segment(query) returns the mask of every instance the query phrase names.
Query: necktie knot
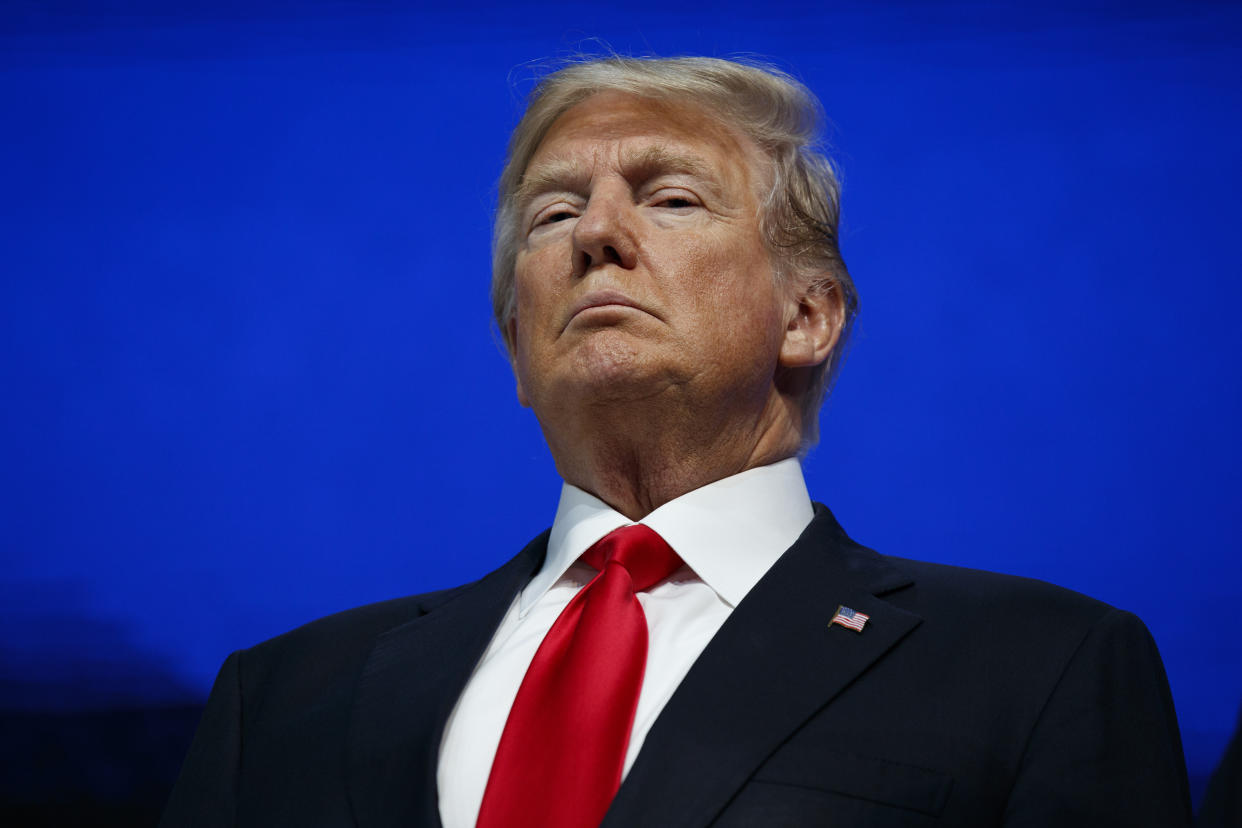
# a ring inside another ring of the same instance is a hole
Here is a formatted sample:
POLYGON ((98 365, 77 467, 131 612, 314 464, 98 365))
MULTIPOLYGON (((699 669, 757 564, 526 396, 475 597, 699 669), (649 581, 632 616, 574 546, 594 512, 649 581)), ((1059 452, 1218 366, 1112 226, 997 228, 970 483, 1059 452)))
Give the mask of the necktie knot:
POLYGON ((629 572, 635 592, 646 590, 668 577, 681 566, 682 562, 677 554, 661 536, 648 526, 641 524, 635 524, 616 529, 598 541, 584 553, 583 560, 601 572, 608 563, 617 563, 629 572))

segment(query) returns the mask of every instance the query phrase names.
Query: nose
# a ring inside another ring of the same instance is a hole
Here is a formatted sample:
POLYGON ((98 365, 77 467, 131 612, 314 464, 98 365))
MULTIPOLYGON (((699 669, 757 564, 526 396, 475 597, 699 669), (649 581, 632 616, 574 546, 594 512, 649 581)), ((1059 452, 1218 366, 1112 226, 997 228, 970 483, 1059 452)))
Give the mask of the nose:
POLYGON ((600 188, 592 193, 585 210, 575 223, 573 237, 574 275, 581 278, 593 268, 612 264, 627 270, 636 267, 638 246, 635 233, 637 218, 636 209, 627 188, 600 188))

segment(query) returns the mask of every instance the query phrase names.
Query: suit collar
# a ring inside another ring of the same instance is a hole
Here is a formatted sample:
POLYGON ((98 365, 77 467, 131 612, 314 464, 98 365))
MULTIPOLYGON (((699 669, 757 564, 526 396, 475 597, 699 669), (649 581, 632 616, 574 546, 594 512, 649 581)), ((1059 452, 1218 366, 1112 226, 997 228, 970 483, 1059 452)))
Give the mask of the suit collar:
POLYGON ((445 723, 461 691, 512 601, 544 560, 548 534, 544 532, 504 566, 472 585, 428 596, 420 604, 422 615, 379 636, 357 682, 351 719, 347 763, 347 777, 352 807, 359 828, 439 828, 436 776, 437 756, 445 723))
POLYGON ((643 825, 701 826, 709 824, 758 767, 788 736, 886 653, 922 621, 918 616, 885 602, 881 596, 909 585, 911 580, 877 554, 852 542, 825 507, 817 505, 816 517, 803 534, 745 598, 697 660, 647 736, 642 749, 603 823, 603 828, 643 825), (828 624, 840 604, 871 616, 862 633, 828 624))

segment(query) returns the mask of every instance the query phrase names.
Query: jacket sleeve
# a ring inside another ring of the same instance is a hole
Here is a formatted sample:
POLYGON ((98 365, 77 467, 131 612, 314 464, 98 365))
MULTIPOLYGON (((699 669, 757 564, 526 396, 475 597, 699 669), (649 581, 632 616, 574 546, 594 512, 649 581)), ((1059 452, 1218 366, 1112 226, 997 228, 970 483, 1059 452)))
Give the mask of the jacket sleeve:
POLYGON ((1084 827, 1173 828, 1190 825, 1190 802, 1182 747, 1166 675, 1154 642, 1141 620, 1129 613, 1112 609, 1092 627, 1065 668, 1030 735, 1018 776, 1009 798, 1004 825, 1008 828, 1084 827))
POLYGON ((237 793, 242 744, 241 731, 241 693, 239 652, 234 652, 225 661, 216 679, 194 739, 159 824, 160 828, 225 828, 236 825, 237 793))

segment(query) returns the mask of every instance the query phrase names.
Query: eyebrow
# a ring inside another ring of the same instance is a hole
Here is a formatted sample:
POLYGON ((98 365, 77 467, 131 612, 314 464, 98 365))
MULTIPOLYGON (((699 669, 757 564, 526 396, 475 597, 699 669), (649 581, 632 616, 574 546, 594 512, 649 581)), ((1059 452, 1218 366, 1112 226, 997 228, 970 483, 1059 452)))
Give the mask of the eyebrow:
POLYGON ((543 193, 565 191, 572 191, 584 189, 587 182, 588 176, 582 165, 568 160, 554 158, 540 164, 536 169, 525 172, 514 194, 514 202, 521 208, 525 208, 533 198, 543 193))
MULTIPOLYGON (((711 166, 694 155, 675 151, 659 144, 649 146, 640 151, 623 155, 621 159, 622 174, 632 183, 641 183, 662 175, 677 174, 688 175, 704 182, 714 193, 718 193, 722 182, 711 166)), ((525 208, 533 198, 544 193, 583 190, 589 182, 589 175, 581 163, 562 158, 551 158, 525 173, 515 192, 514 200, 520 209, 525 208)))
POLYGON ((719 186, 718 176, 712 168, 699 157, 689 154, 677 152, 662 145, 650 145, 640 152, 622 157, 622 171, 632 181, 647 181, 660 175, 681 174, 701 179, 713 186, 719 186))

